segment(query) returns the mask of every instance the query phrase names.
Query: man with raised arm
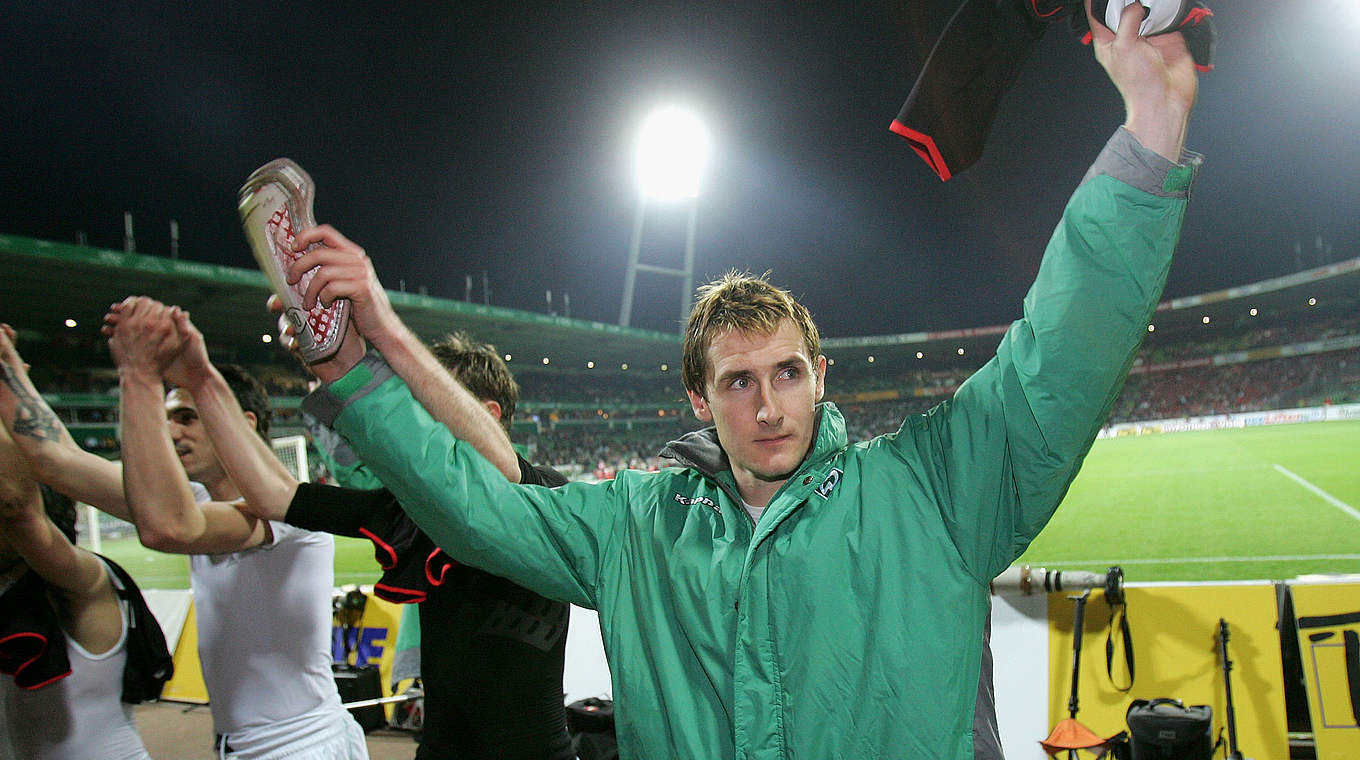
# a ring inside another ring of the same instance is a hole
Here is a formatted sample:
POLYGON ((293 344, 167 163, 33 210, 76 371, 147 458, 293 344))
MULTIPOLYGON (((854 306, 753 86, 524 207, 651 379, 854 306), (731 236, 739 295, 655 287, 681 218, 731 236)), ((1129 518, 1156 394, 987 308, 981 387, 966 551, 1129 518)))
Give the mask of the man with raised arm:
MULTIPOLYGON (((174 327, 146 340, 132 341, 115 335, 109 343, 121 377, 122 465, 81 450, 34 389, 9 334, 0 330, 0 417, 38 480, 135 524, 142 543, 155 550, 190 555, 190 577, 196 608, 199 656, 212 710, 217 752, 223 757, 244 756, 261 760, 367 760, 364 733, 342 705, 332 676, 330 639, 334 549, 332 537, 258 519, 236 508, 241 492, 226 475, 199 420, 194 399, 181 388, 165 394, 162 377, 167 368, 156 365, 155 343, 178 340, 174 327)), ((230 372, 232 391, 244 409, 243 418, 265 443, 270 411, 262 386, 238 369, 230 372)))
MULTIPOLYGON (((451 560, 412 524, 390 492, 298 483, 248 425, 222 374, 209 361, 201 335, 185 314, 140 298, 108 315, 116 337, 124 341, 150 341, 160 352, 157 363, 167 368, 167 378, 192 395, 196 409, 231 481, 242 484, 240 508, 265 519, 374 541, 386 571, 375 592, 389 601, 420 603, 421 675, 425 688, 424 719, 417 758, 461 758, 465 760, 573 760, 576 756, 567 730, 562 685, 569 608, 512 583, 451 560), (179 340, 159 343, 153 337, 173 322, 179 340)), ((507 367, 492 348, 456 333, 431 346, 441 371, 474 394, 487 417, 508 433, 519 391, 507 367)), ((514 453, 507 437, 486 436, 497 445, 491 456, 507 456, 516 462, 515 481, 542 486, 560 486, 566 479, 549 468, 535 467, 514 453)), ((468 426, 466 419, 451 415, 444 421, 456 433, 468 426)), ((357 464, 339 440, 337 453, 349 470, 357 464)))
POLYGON ((131 605, 120 602, 110 561, 75 546, 76 510, 72 500, 32 480, 8 433, 0 429, 0 674, 0 757, 33 760, 150 760, 133 719, 133 703, 123 701, 124 675, 132 624, 131 605))
MULTIPOLYGON (((1139 38, 1136 3, 1126 8, 1118 36, 1093 22, 1095 54, 1123 96, 1127 115, 1067 204, 1019 318, 1004 335, 995 356, 942 405, 904 421, 898 432, 850 445, 838 410, 821 400, 826 366, 813 320, 801 303, 761 278, 733 273, 702 289, 686 328, 682 375, 695 415, 713 425, 668 446, 676 466, 658 473, 627 471, 605 485, 572 484, 553 490, 513 485, 417 404, 422 379, 376 355, 314 368, 329 383, 303 404, 346 437, 418 524, 451 555, 549 595, 598 610, 613 681, 622 757, 831 758, 923 757, 969 760, 989 581, 1019 555, 1056 510, 1121 387, 1159 298, 1177 241, 1198 157, 1181 151, 1198 84, 1181 34, 1139 38)), ((399 342, 363 251, 326 227, 298 235, 297 250, 322 243, 294 263, 292 280, 317 267, 304 304, 350 297, 359 331, 386 355, 399 342)))

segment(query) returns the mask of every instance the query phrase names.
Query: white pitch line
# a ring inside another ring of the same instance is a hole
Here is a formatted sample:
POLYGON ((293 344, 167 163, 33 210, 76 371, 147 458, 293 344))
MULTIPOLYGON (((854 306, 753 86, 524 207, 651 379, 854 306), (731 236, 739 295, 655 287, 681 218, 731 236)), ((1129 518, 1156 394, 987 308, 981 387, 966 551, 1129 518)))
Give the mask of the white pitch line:
POLYGON ((1060 566, 1093 566, 1206 563, 1245 562, 1297 561, 1318 560, 1360 560, 1360 554, 1321 554, 1319 555, 1288 555, 1249 557, 1178 557, 1094 560, 1037 561, 1026 563, 1033 567, 1054 568, 1060 566))
POLYGON ((1356 519, 1360 521, 1360 511, 1340 500, 1289 470, 1278 464, 1273 464, 1274 469, 1334 506, 1356 519))

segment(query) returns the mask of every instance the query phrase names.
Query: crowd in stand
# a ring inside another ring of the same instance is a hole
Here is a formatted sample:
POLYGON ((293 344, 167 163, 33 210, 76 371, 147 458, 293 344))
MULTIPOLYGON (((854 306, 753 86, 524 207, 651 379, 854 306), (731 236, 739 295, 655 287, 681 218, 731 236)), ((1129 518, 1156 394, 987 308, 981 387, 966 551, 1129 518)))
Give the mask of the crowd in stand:
POLYGON ((983 357, 957 367, 942 369, 909 370, 896 372, 886 372, 861 364, 852 368, 844 364, 828 368, 839 380, 845 382, 841 389, 843 396, 848 388, 850 393, 894 389, 925 389, 949 393, 981 365, 983 357))
POLYGON ((1202 338, 1179 335, 1168 341, 1159 340, 1155 333, 1151 335, 1140 353, 1141 362, 1154 364, 1192 358, 1203 357, 1267 346, 1289 345, 1360 333, 1360 315, 1331 317, 1301 326, 1280 325, 1267 327, 1256 327, 1249 324, 1213 329, 1211 336, 1202 338))
MULTIPOLYGON (((1110 423, 1266 410, 1329 403, 1360 402, 1360 350, 1347 350, 1232 364, 1136 374, 1130 377, 1110 416, 1110 423)), ((669 441, 701 424, 686 412, 652 425, 636 425, 629 429, 598 426, 541 427, 539 432, 521 438, 546 460, 581 477, 611 477, 617 470, 628 468, 650 469, 667 464, 655 455, 669 441)), ((861 440, 896 430, 907 415, 922 413, 939 400, 928 396, 841 404, 850 440, 861 440)))
POLYGON ((525 435, 515 434, 516 442, 524 444, 541 460, 552 462, 555 468, 570 476, 609 479, 622 469, 654 470, 666 466, 666 462, 657 455, 666 443, 700 427, 700 423, 691 416, 673 416, 662 423, 625 427, 585 426, 565 427, 525 435))
MULTIPOLYGON (((580 372, 568 373, 525 372, 520 375, 521 401, 514 437, 540 460, 577 477, 609 478, 621 469, 655 469, 668 463, 657 455, 667 442, 701 426, 690 411, 677 372, 580 372)), ((1134 370, 1112 411, 1110 423, 1176 418, 1360 401, 1360 349, 1346 349, 1306 355, 1176 369, 1134 370)), ((861 440, 895 430, 906 416, 923 412, 946 397, 986 357, 970 356, 969 366, 897 371, 860 364, 831 367, 850 440, 861 440), (868 402, 852 400, 857 393, 897 389, 900 398, 868 402)), ((1219 329, 1205 340, 1188 334, 1148 337, 1137 363, 1148 369, 1170 361, 1201 359, 1254 348, 1295 344, 1360 333, 1360 315, 1335 315, 1307 325, 1257 327, 1249 323, 1219 329)), ((117 380, 96 369, 63 369, 59 361, 44 366, 44 386, 66 393, 107 393, 117 380)), ((275 399, 298 398, 307 392, 308 377, 285 365, 260 365, 251 368, 275 399)), ((117 411, 111 407, 73 408, 60 412, 67 423, 115 424, 117 411)), ((287 401, 276 408, 276 427, 282 430, 302 428, 300 412, 287 401)), ((82 444, 108 454, 116 453, 117 441, 102 432, 85 436, 82 444)))
POLYGON ((1288 408, 1313 403, 1337 403, 1356 400, 1356 387, 1360 382, 1360 352, 1350 350, 1232 364, 1131 375, 1111 415, 1111 423, 1189 417, 1288 408))
POLYGON ((581 404, 606 410, 626 406, 687 403, 677 367, 671 367, 664 372, 620 371, 600 371, 559 374, 528 371, 511 366, 520 387, 521 399, 530 407, 548 407, 560 404, 581 404))

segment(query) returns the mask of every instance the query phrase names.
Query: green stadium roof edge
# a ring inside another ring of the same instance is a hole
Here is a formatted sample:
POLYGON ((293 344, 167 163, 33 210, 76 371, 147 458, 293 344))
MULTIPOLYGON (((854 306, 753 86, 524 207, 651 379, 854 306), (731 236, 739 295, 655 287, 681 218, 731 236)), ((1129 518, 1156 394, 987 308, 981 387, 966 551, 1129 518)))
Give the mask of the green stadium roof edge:
MULTIPOLYGON (((0 234, 0 317, 28 335, 53 336, 65 330, 64 320, 75 319, 79 333, 95 337, 107 306, 129 295, 144 294, 188 309, 214 349, 268 356, 270 361, 287 360, 280 347, 263 345, 261 335, 275 335, 275 319, 263 308, 269 289, 264 275, 254 270, 0 234)), ((633 372, 656 373, 664 363, 675 372, 680 358, 681 335, 401 292, 387 291, 395 309, 411 329, 427 341, 459 328, 513 356, 511 365, 517 373, 584 371, 588 359, 600 370, 618 370, 626 363, 633 372)), ((1339 309, 1353 313, 1360 301, 1360 257, 1317 268, 1210 293, 1167 300, 1160 305, 1154 320, 1160 330, 1193 329, 1207 314, 1217 323, 1237 319, 1253 306, 1265 313, 1306 315, 1310 297, 1327 312, 1339 309)), ((917 351, 952 359, 958 347, 966 350, 968 364, 992 352, 1005 324, 943 331, 825 338, 822 345, 828 356, 852 359, 869 351, 886 360, 911 358, 917 351)))
MULTIPOLYGON (((72 318, 82 333, 95 334, 109 305, 131 295, 145 295, 188 309, 210 344, 253 348, 262 346, 262 335, 276 335, 276 320, 263 306, 270 291, 266 278, 260 271, 12 236, 0 235, 0 319, 26 332, 49 336, 66 329, 63 322, 72 318)), ((629 363, 631 368, 644 372, 678 360, 681 343, 679 335, 388 290, 391 303, 407 325, 426 341, 459 328, 511 355, 517 372, 563 368, 590 359, 602 368, 629 363), (542 366, 544 356, 558 365, 542 366)), ((279 359, 285 358, 281 348, 272 348, 279 359)))

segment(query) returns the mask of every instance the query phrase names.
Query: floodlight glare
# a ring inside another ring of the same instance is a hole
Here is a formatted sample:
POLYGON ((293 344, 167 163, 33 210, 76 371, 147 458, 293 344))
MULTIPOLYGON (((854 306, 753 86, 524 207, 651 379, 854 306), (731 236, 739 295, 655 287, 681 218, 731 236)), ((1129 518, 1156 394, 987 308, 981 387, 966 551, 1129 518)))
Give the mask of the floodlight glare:
POLYGON ((677 106, 667 106, 653 112, 643 121, 637 145, 637 164, 639 181, 642 192, 648 197, 658 199, 694 198, 698 194, 700 178, 706 162, 709 148, 708 132, 695 114, 677 106))

